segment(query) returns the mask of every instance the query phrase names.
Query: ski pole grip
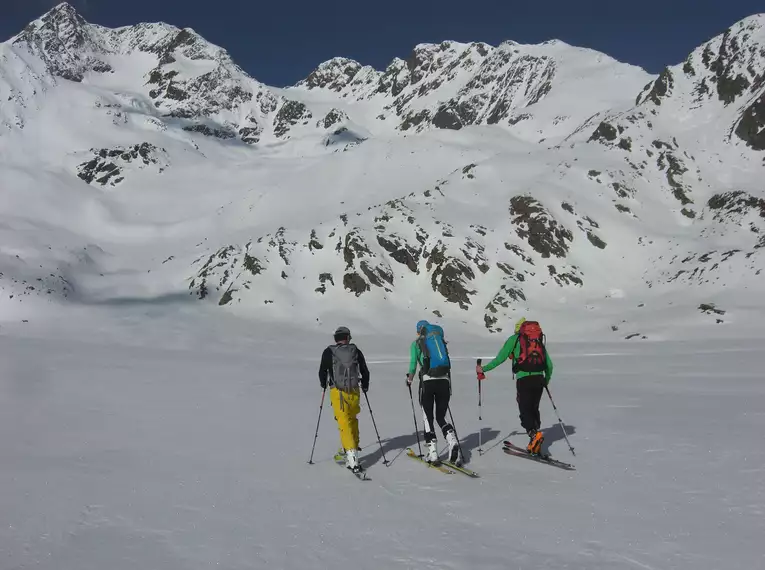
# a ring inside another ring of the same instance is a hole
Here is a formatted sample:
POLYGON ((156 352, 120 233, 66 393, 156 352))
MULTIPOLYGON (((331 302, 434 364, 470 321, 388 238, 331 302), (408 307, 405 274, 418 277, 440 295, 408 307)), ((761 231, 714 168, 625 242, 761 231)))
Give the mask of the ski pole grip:
MULTIPOLYGON (((479 382, 485 378, 485 376, 483 373, 479 373, 477 377, 478 377, 479 382)), ((480 357, 478 360, 477 358, 477 365, 480 366, 481 366, 482 360, 480 357)))

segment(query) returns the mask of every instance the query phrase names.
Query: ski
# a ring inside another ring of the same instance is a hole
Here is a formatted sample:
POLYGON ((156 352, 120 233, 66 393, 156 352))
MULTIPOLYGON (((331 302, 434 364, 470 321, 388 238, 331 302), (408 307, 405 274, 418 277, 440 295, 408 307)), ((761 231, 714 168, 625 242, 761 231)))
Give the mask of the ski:
POLYGON ((448 461, 442 461, 441 463, 447 467, 468 476, 472 478, 480 478, 480 475, 476 472, 461 466, 456 465, 448 461))
POLYGON ((340 460, 336 460, 336 464, 342 467, 355 475, 357 479, 365 481, 372 480, 368 476, 366 470, 362 468, 357 473, 351 470, 346 466, 344 457, 340 460))
POLYGON ((449 468, 445 466, 443 462, 435 463, 430 463, 423 458, 418 456, 411 448, 407 448, 407 455, 410 457, 423 463, 429 467, 436 469, 446 474, 453 474, 456 473, 449 468))
POLYGON ((575 468, 572 464, 566 463, 553 458, 549 454, 543 455, 532 455, 526 450, 516 446, 508 441, 503 441, 503 451, 507 454, 532 460, 541 463, 546 463, 565 470, 573 471, 575 468))

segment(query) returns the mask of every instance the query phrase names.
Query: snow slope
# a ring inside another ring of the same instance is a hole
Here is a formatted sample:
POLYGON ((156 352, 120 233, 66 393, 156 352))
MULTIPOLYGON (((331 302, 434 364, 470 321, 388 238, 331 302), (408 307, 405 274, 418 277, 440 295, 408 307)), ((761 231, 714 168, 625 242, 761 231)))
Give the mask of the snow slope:
POLYGON ((746 18, 655 78, 601 54, 553 41, 542 45, 422 44, 381 72, 341 57, 326 63, 293 88, 268 87, 243 72, 222 48, 169 24, 143 24, 112 30, 90 24, 64 3, 0 46, 0 489, 0 568, 12 570, 323 568, 497 568, 594 570, 759 568, 762 564, 765 459, 761 344, 765 199, 761 181, 765 16, 746 18), (503 455, 499 442, 519 427, 510 370, 499 367, 484 385, 479 423, 473 360, 495 355, 518 316, 541 319, 557 366, 551 388, 578 456, 571 458, 549 402, 541 403, 549 451, 578 468, 570 473, 503 455), (413 324, 424 317, 445 325, 455 366, 451 411, 478 481, 431 471, 402 454, 417 442, 403 379, 413 324), (331 462, 338 440, 329 405, 323 410, 313 466, 307 465, 321 397, 315 367, 332 330, 341 323, 350 326, 372 369, 370 399, 390 467, 383 466, 366 402, 361 415, 362 457, 373 480, 362 484, 331 462))
POLYGON ((482 474, 479 480, 432 471, 402 454, 407 445, 416 447, 411 409, 403 379, 408 337, 354 334, 370 362, 372 377, 369 399, 390 466, 384 466, 366 403, 359 417, 363 461, 372 480, 361 483, 331 461, 339 440, 328 403, 322 413, 313 465, 307 465, 319 410, 320 390, 314 369, 328 337, 278 327, 262 330, 221 314, 191 315, 164 307, 139 315, 135 308, 82 310, 62 328, 33 323, 8 325, 0 329, 0 557, 2 568, 71 570, 152 568, 165 570, 353 567, 360 568, 549 569, 594 570, 758 568, 762 561, 761 538, 765 529, 765 451, 761 444, 765 395, 761 381, 762 353, 758 342, 604 343, 594 349, 577 343, 550 343, 558 372, 550 386, 577 457, 571 457, 548 400, 540 407, 550 453, 577 465, 573 473, 503 455, 500 441, 518 428, 512 381, 504 366, 491 373, 483 388, 482 422, 478 422, 473 358, 491 356, 500 344, 452 334, 450 346, 456 359, 452 411, 471 468, 482 474), (306 347, 301 359, 293 354, 296 345, 306 347), (480 428, 484 454, 477 452, 480 428))
POLYGON ((381 72, 340 57, 327 62, 293 88, 271 88, 246 75, 224 51, 192 31, 161 23, 109 29, 89 24, 70 6, 62 3, 0 47, 0 170, 0 313, 5 320, 54 317, 57 307, 170 301, 178 306, 208 304, 271 323, 289 321, 316 328, 350 311, 365 328, 406 331, 413 314, 441 319, 450 328, 501 333, 521 314, 533 313, 563 334, 630 339, 760 334, 764 214, 758 120, 765 60, 763 16, 751 16, 693 52, 685 63, 654 77, 602 54, 553 41, 540 45, 422 44, 381 72))

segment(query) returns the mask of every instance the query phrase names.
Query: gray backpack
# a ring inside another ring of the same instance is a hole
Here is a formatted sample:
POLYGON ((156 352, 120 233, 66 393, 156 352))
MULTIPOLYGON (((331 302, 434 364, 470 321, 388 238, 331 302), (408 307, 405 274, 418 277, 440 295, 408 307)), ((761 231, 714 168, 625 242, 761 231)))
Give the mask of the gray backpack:
POLYGON ((333 356, 333 384, 340 390, 347 392, 358 390, 360 383, 360 370, 358 362, 358 350, 354 344, 346 344, 342 345, 329 346, 333 356))

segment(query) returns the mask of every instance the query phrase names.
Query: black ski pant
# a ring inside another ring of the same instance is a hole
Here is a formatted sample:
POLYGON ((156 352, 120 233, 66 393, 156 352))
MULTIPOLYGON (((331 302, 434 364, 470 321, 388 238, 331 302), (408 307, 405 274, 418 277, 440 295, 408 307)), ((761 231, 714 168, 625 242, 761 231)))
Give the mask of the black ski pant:
POLYGON ((516 382, 518 407, 519 407, 521 426, 528 432, 533 429, 538 431, 541 427, 541 420, 539 408, 541 399, 545 386, 545 377, 542 375, 533 375, 517 379, 516 382))
POLYGON ((443 379, 425 379, 420 381, 419 392, 419 402, 423 410, 424 418, 424 433, 425 441, 429 442, 436 439, 434 428, 434 418, 440 427, 444 436, 454 428, 446 420, 446 416, 449 404, 451 392, 449 379, 445 378, 443 379), (434 407, 435 409, 435 419, 434 416, 434 407))

